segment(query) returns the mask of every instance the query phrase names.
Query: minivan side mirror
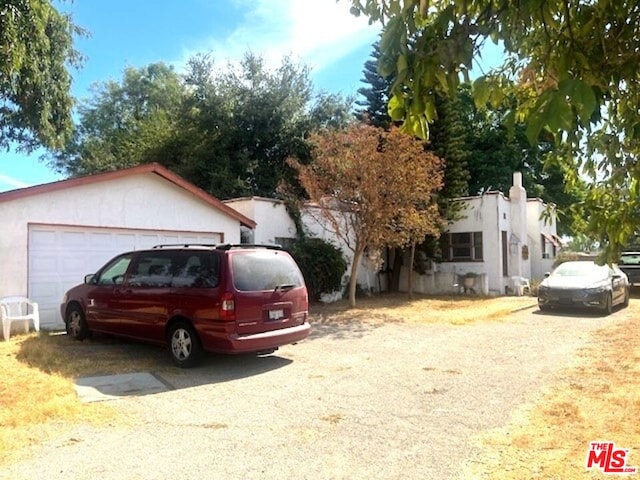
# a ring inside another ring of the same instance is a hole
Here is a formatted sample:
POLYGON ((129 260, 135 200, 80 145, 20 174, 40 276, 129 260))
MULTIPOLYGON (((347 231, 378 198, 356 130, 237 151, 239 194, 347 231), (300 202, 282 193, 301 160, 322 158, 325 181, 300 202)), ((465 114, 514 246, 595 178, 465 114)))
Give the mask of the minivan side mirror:
POLYGON ((87 284, 91 284, 94 277, 94 274, 86 274, 84 278, 84 283, 87 284))
POLYGON ((550 272, 545 272, 544 274, 544 278, 546 278, 550 276, 550 272))

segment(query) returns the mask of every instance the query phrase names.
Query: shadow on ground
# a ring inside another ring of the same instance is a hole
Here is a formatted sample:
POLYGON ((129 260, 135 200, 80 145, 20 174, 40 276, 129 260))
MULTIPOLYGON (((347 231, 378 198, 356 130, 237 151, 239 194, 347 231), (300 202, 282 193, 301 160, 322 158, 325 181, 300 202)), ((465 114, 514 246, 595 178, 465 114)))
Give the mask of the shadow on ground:
POLYGON ((243 355, 231 355, 205 354, 202 363, 197 367, 189 369, 181 369, 173 365, 168 351, 164 348, 129 341, 102 335, 96 335, 82 342, 75 341, 65 334, 49 335, 43 333, 24 340, 17 355, 18 360, 46 372, 63 376, 74 380, 83 378, 136 373, 149 373, 159 380, 170 390, 233 381, 267 373, 290 365, 292 360, 276 354, 266 355, 247 354, 243 355))

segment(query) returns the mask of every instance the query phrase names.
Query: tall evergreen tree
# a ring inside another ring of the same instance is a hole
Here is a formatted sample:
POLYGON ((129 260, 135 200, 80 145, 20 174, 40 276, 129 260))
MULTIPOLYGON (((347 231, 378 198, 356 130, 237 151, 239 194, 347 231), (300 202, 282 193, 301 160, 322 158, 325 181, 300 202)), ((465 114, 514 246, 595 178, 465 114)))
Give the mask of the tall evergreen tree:
POLYGON ((392 126, 392 121, 388 113, 387 106, 393 82, 393 77, 383 77, 378 71, 377 67, 380 55, 380 51, 379 40, 372 45, 371 58, 364 63, 363 77, 360 81, 367 86, 360 87, 357 92, 365 99, 354 102, 361 107, 356 113, 356 118, 377 127, 388 130, 392 126))
POLYGON ((470 134, 469 121, 474 112, 468 108, 469 102, 465 101, 469 94, 469 88, 461 88, 455 98, 437 97, 438 113, 438 118, 432 126, 431 135, 431 145, 437 155, 446 160, 444 181, 445 185, 442 192, 443 199, 447 200, 469 194, 469 183, 470 175, 468 169, 468 160, 471 156, 470 143, 470 134))

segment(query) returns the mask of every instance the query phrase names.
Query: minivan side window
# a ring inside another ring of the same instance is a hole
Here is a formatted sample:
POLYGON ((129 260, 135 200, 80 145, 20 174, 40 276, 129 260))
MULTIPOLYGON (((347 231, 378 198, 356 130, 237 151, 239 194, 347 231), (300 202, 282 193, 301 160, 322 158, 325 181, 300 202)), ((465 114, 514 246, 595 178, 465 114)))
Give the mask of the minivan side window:
POLYGON ((172 287, 181 287, 210 288, 218 286, 219 281, 220 257, 210 252, 193 252, 185 251, 179 253, 177 265, 172 282, 172 287))
POLYGON ((119 285, 123 283, 124 277, 128 268, 132 258, 132 254, 128 254, 116 258, 110 263, 105 266, 94 283, 101 285, 119 285))
POLYGON ((171 286, 173 274, 173 265, 172 252, 165 251, 141 252, 136 258, 133 264, 127 280, 127 285, 133 287, 154 287, 159 288, 171 286))

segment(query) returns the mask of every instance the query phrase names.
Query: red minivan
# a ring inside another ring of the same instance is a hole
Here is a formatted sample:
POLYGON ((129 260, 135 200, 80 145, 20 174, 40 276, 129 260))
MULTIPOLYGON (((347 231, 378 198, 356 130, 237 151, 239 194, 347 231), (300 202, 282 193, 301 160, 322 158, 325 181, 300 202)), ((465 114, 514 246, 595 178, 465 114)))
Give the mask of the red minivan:
POLYGON ((280 346, 297 342, 307 337, 311 331, 308 321, 308 296, 303 277, 293 258, 278 246, 224 245, 160 245, 151 249, 124 253, 111 260, 95 274, 85 276, 85 283, 72 288, 64 295, 61 311, 69 335, 78 340, 84 339, 92 332, 99 332, 149 343, 168 346, 174 363, 180 367, 191 367, 198 363, 204 351, 224 353, 271 353, 280 346))

